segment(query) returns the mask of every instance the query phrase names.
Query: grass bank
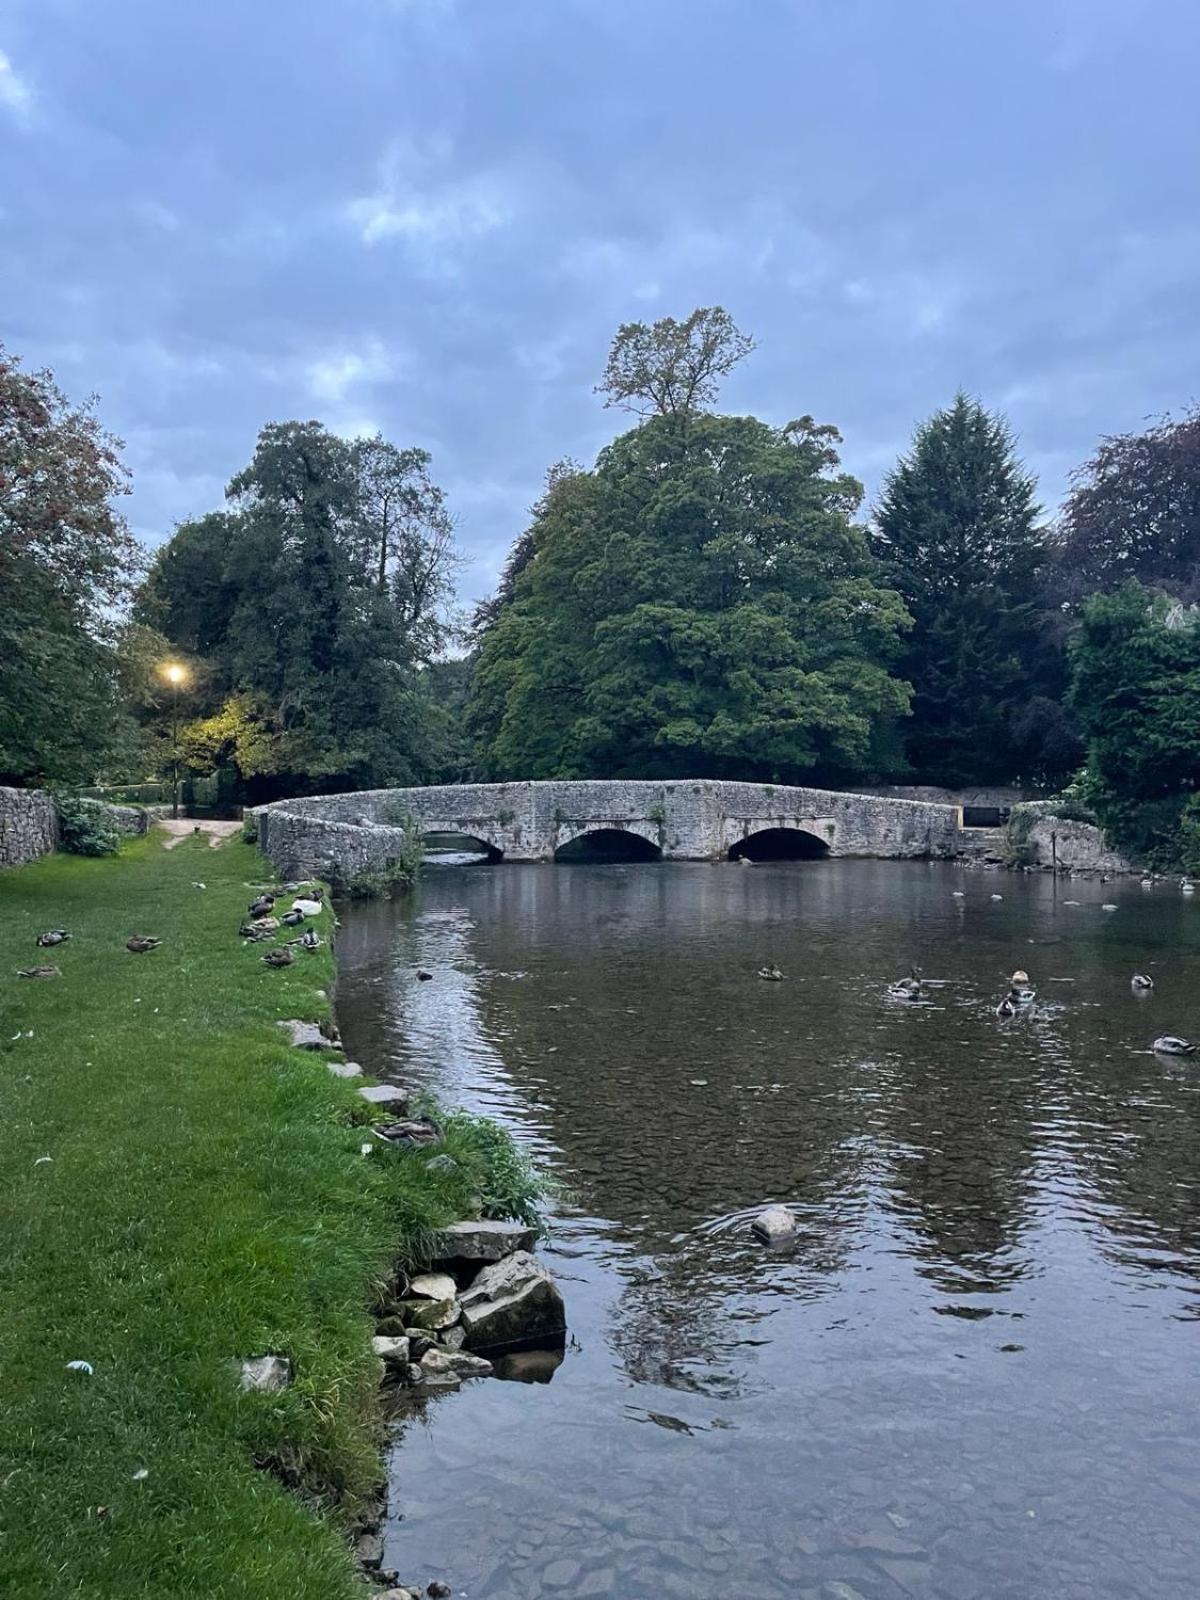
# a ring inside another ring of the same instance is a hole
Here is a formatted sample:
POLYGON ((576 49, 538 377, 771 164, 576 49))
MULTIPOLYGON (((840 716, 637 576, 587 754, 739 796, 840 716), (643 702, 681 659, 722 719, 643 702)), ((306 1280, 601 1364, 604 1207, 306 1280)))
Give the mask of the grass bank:
POLYGON ((503 1136, 466 1118, 452 1119, 447 1141, 456 1168, 430 1171, 422 1154, 386 1149, 364 1159, 359 1097, 315 1056, 288 1047, 277 1019, 323 1017, 333 968, 329 947, 272 971, 236 932, 265 864, 240 841, 216 850, 190 840, 168 853, 153 833, 111 861, 58 856, 0 876, 0 1595, 23 1597, 244 1597, 248 1600, 342 1600, 362 1593, 343 1533, 356 1505, 376 1488, 381 1473, 370 1308, 397 1259, 418 1258, 430 1230, 467 1213, 473 1196, 485 1195, 496 1213, 530 1201, 527 1178, 503 1136), (264 1352, 290 1358, 296 1382, 276 1395, 238 1393, 234 1362, 264 1352), (46 961, 62 968, 57 980, 17 980, 15 969, 46 961), (50 952, 35 949, 36 934, 61 925, 73 938, 50 952), (137 931, 163 940, 150 955, 129 955, 123 941, 137 931), (92 1375, 66 1369, 75 1359, 91 1363, 92 1375))

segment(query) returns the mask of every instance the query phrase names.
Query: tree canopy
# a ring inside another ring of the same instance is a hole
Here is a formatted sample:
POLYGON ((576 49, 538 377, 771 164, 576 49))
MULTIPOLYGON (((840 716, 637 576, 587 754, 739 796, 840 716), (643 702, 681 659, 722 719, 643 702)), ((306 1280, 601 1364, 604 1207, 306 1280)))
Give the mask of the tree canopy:
POLYGON ((93 401, 73 406, 47 371, 29 372, 0 346, 0 782, 90 781, 122 733, 119 668, 115 648, 117 613, 138 571, 138 548, 112 502, 128 488, 120 441, 101 427, 93 401))
POLYGON ((655 416, 606 447, 593 470, 560 475, 537 507, 507 599, 484 629, 470 706, 482 767, 488 776, 705 775, 789 780, 869 769, 876 744, 907 707, 908 689, 888 672, 909 619, 896 594, 877 583, 864 532, 851 520, 862 496, 857 481, 837 471, 836 432, 805 418, 780 430, 754 419, 694 414, 685 435, 669 415, 655 416))
POLYGON ((630 322, 621 326, 614 338, 603 377, 596 391, 606 396, 605 404, 645 415, 684 417, 708 408, 716 398, 719 378, 726 376, 754 347, 752 338, 738 330, 729 313, 720 307, 697 308, 682 322, 668 316, 650 325, 630 322))
POLYGON ((436 760, 439 715, 424 693, 420 672, 446 642, 454 554, 451 526, 441 493, 428 477, 429 457, 419 450, 402 451, 381 438, 349 443, 312 421, 270 424, 260 433, 253 459, 229 484, 226 509, 182 525, 158 553, 139 600, 138 616, 206 666, 210 694, 187 733, 188 759, 199 768, 232 762, 254 794, 421 781, 436 760))
POLYGON ((873 546, 887 581, 901 594, 915 622, 900 669, 915 687, 906 743, 909 762, 920 779, 946 784, 1010 781, 1047 761, 1039 747, 1044 737, 1063 742, 1074 756, 1073 742, 1052 714, 1054 701, 1042 692, 1036 669, 1040 644, 1040 570, 1045 556, 1033 479, 1019 463, 1008 425, 962 393, 918 428, 911 449, 887 479, 875 515, 873 546), (1046 706, 1047 727, 1040 726, 1037 701, 1046 706))

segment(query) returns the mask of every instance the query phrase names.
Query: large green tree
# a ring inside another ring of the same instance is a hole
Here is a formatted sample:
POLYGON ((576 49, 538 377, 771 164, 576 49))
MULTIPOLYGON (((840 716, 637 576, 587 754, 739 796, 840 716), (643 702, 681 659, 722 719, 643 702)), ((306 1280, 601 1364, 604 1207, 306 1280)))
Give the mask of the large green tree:
MULTIPOLYGON (((603 450, 594 470, 557 472, 515 550, 502 603, 485 612, 470 710, 483 770, 490 776, 730 776, 786 780, 859 774, 871 768, 878 743, 907 707, 908 689, 889 672, 908 620, 898 596, 878 583, 864 531, 853 522, 862 488, 838 469, 836 431, 805 418, 779 430, 757 420, 657 407, 647 421, 603 450)), ((617 336, 619 348, 640 342, 628 327, 617 336)), ((666 355, 676 371, 680 345, 671 338, 666 355)), ((647 394, 662 392, 660 383, 639 377, 647 394)))
POLYGON ((1009 781, 1036 775, 1047 765, 1037 713, 1040 703, 1048 734, 1074 755, 1070 737, 1060 726, 1037 670, 1041 648, 1039 572, 1045 555, 1033 480, 1017 459, 1012 437, 1004 421, 962 394, 918 428, 911 449, 887 479, 875 514, 872 546, 888 581, 902 596, 915 622, 900 669, 914 686, 913 715, 907 731, 907 755, 916 777, 948 784, 1009 781))
POLYGON ((115 646, 118 619, 138 567, 138 549, 113 503, 128 488, 119 440, 102 428, 92 402, 73 406, 47 371, 27 371, 0 346, 0 782, 91 781, 121 738, 120 672, 115 646))
POLYGON ((454 556, 451 526, 440 493, 428 478, 428 457, 419 451, 400 451, 381 438, 348 443, 315 422, 287 422, 263 428, 251 463, 228 485, 228 509, 182 525, 159 553, 139 601, 138 617, 205 664, 210 691, 206 708, 187 732, 188 757, 196 767, 233 763, 252 795, 421 781, 429 776, 446 733, 425 689, 422 671, 446 642, 454 556))
MULTIPOLYGON (((1133 579, 1113 594, 1095 594, 1084 604, 1081 623, 1070 640, 1071 699, 1087 744, 1087 796, 1112 840, 1136 858, 1170 868, 1193 852, 1197 824, 1195 795, 1200 788, 1200 611, 1147 589, 1133 579)), ((1187 863, 1193 871, 1200 867, 1194 853, 1187 863)))

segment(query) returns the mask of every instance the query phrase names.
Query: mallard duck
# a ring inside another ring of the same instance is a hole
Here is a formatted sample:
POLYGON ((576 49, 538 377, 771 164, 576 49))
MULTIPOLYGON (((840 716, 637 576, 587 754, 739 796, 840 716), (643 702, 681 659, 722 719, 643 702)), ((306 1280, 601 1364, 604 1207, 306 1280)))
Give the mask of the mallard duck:
POLYGON ((292 927, 300 925, 305 919, 305 913, 301 910, 294 907, 285 913, 279 920, 282 925, 292 927))
POLYGON ((1003 1019, 1011 1018, 1017 1015, 1019 1007, 1010 994, 1006 994, 995 1008, 996 1016, 1003 1019))
POLYGON ((268 894, 263 894, 250 904, 248 908, 249 915, 254 918, 264 916, 270 913, 274 907, 275 899, 274 895, 268 894))
POLYGON ((159 938, 151 936, 134 935, 126 940, 126 949, 131 953, 140 954, 149 952, 157 948, 162 943, 159 938))
POLYGON ((419 981, 432 981, 434 974, 423 969, 417 969, 416 976, 419 981))
POLYGON ((758 978, 767 981, 781 981, 784 976, 781 969, 777 965, 771 964, 759 968, 757 974, 758 978))
POLYGON ((1154 979, 1150 975, 1142 973, 1134 973, 1131 979, 1131 986, 1134 991, 1147 992, 1154 989, 1154 979))
POLYGON ((1155 1053, 1174 1056, 1190 1055, 1196 1051, 1198 1045, 1180 1037, 1168 1034, 1158 1037, 1153 1043, 1151 1048, 1155 1053))
POLYGON ((323 941, 317 933, 315 929, 309 928, 305 932, 300 941, 302 948, 308 951, 314 951, 322 947, 323 941))
POLYGON ((295 959, 291 950, 287 948, 276 948, 269 951, 261 958, 262 962, 272 968, 283 968, 292 965, 295 959))
POLYGON ((1009 996, 1017 1006, 1032 1004, 1036 997, 1036 991, 1031 985, 1028 973, 1021 969, 1016 969, 1010 979, 1009 996))
POLYGON ((911 970, 909 976, 889 984, 887 992, 889 997, 896 1000, 910 1001, 920 999, 923 993, 923 988, 918 969, 914 966, 911 970))
POLYGON ((49 979, 61 977, 61 971, 57 966, 43 965, 17 970, 17 977, 32 979, 49 979))
POLYGON ((242 925, 249 928, 254 934, 269 936, 277 932, 280 926, 280 920, 272 916, 264 916, 252 920, 242 925))
POLYGON ((376 1130, 382 1137, 390 1142, 418 1146, 427 1146, 440 1143, 444 1136, 442 1128, 436 1120, 428 1116, 420 1116, 415 1118, 388 1124, 376 1130))
POLYGON ((37 936, 35 943, 38 948, 49 948, 54 947, 68 940, 71 936, 67 930, 59 928, 44 932, 37 936))

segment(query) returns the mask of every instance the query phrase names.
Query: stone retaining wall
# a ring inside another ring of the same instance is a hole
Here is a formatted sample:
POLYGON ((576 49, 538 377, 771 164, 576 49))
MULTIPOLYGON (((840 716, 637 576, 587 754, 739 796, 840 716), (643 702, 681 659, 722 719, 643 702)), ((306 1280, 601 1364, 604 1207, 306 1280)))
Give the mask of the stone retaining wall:
POLYGON ((1045 867, 1056 865, 1062 870, 1085 873, 1125 874, 1137 870, 1127 859, 1109 846, 1101 829, 1089 823, 1057 817, 1051 812, 1043 812, 1032 825, 1028 839, 1036 853, 1036 864, 1045 867))
POLYGON ((57 815, 52 797, 44 791, 19 789, 0 786, 0 866, 19 866, 51 852, 57 844, 57 815))
POLYGON ((604 829, 635 833, 659 849, 664 859, 713 860, 724 859, 734 845, 766 829, 797 830, 811 835, 833 856, 954 857, 961 849, 958 807, 789 786, 713 781, 658 782, 634 780, 527 782, 383 790, 282 801, 256 810, 260 847, 284 876, 317 874, 343 880, 364 867, 380 865, 396 854, 403 836, 396 824, 411 815, 424 833, 459 833, 475 838, 510 861, 546 861, 564 844, 604 829))

